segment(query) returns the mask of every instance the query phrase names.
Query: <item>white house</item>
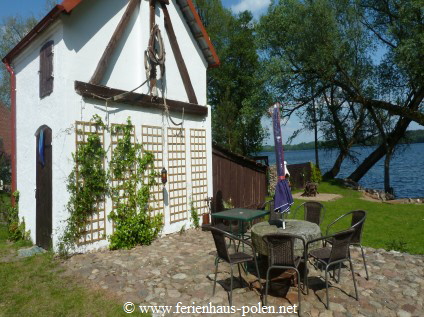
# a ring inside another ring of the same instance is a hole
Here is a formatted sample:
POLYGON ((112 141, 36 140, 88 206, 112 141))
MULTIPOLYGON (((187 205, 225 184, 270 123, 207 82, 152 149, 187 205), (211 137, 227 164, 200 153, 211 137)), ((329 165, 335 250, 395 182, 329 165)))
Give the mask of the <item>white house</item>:
MULTIPOLYGON (((12 148, 13 190, 20 190, 20 216, 24 218, 33 240, 38 246, 58 248, 58 239, 68 215, 65 205, 70 197, 65 183, 73 167, 72 153, 76 151, 76 142, 84 138, 81 131, 90 130, 89 120, 97 113, 106 124, 123 124, 129 116, 135 127, 136 140, 155 153, 155 162, 158 170, 165 168, 168 172, 168 184, 153 189, 156 200, 154 205, 155 213, 163 213, 165 222, 163 233, 172 233, 190 225, 189 204, 192 200, 200 214, 207 211, 206 197, 212 197, 212 172, 211 115, 206 98, 206 69, 219 66, 219 60, 191 0, 65 0, 46 15, 35 27, 3 60, 11 76, 13 141, 12 148), (161 66, 149 66, 146 72, 145 64, 151 65, 153 54, 161 66), (44 166, 40 161, 39 142, 44 148, 44 166), (146 53, 152 33, 153 39, 150 55, 146 53), (157 69, 155 78, 152 68, 157 69), (163 96, 166 100, 167 113, 163 96)), ((112 232, 112 225, 107 218, 113 203, 107 198, 103 208, 90 221, 90 228, 84 235, 84 242, 78 247, 82 251, 108 246, 107 236, 112 232)), ((105 149, 112 145, 112 137, 106 130, 101 138, 105 149)))

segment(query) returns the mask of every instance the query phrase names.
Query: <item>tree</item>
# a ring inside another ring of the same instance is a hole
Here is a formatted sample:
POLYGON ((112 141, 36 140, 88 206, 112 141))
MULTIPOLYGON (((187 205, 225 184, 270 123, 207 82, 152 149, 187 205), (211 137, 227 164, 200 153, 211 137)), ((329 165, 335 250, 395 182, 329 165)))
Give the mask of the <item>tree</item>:
POLYGON ((418 0, 384 1, 376 0, 338 1, 322 0, 310 1, 290 0, 272 1, 267 14, 260 21, 259 33, 260 45, 267 63, 268 72, 274 74, 273 79, 270 83, 275 93, 285 97, 293 105, 288 110, 288 114, 303 107, 332 86, 337 87, 348 102, 362 105, 369 115, 378 110, 399 116, 393 129, 386 133, 385 144, 377 148, 349 177, 357 181, 383 156, 390 153, 405 133, 411 120, 424 124, 422 104, 424 96, 424 70, 422 62, 424 47, 422 8, 418 0), (304 87, 309 87, 312 82, 315 86, 314 95, 304 93, 304 87), (372 58, 377 52, 383 54, 380 59, 372 58), (277 28, 280 32, 271 32, 277 28))
MULTIPOLYGON (((37 23, 39 18, 41 18, 54 7, 57 2, 56 0, 45 0, 44 11, 43 9, 38 18, 33 14, 31 14, 27 17, 23 17, 19 15, 7 17, 0 22, 0 59, 6 56, 12 48, 16 46, 37 23)), ((0 102, 3 102, 6 106, 10 107, 10 76, 7 70, 2 63, 0 67, 0 102)))
MULTIPOLYGON (((5 19, 0 27, 0 57, 3 58, 35 25, 37 23, 36 19, 32 16, 25 18, 18 16, 13 17, 9 17, 5 19)), ((6 106, 10 107, 10 76, 3 64, 0 68, 0 102, 3 102, 6 106)))
POLYGON ((255 38, 255 27, 251 13, 246 11, 234 16, 231 12, 223 7, 220 0, 207 1, 203 0, 197 0, 196 4, 201 10, 208 32, 221 60, 221 67, 208 70, 208 101, 212 108, 212 127, 214 141, 232 151, 245 155, 260 151, 265 132, 261 125, 261 119, 270 103, 260 71, 260 65, 255 38))

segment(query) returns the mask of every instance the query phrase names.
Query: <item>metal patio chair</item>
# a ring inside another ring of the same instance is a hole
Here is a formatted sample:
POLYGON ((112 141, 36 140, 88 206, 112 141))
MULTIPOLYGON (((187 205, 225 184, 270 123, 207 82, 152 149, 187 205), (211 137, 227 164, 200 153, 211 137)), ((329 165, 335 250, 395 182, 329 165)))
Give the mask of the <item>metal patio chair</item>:
POLYGON ((215 227, 211 226, 205 226, 204 229, 210 231, 211 231, 214 241, 216 247, 217 255, 215 259, 215 274, 213 290, 213 295, 215 295, 217 276, 218 266, 219 262, 225 262, 230 264, 230 292, 229 301, 230 307, 232 304, 233 276, 233 265, 237 264, 239 275, 240 283, 244 283, 241 276, 240 264, 248 262, 253 261, 255 265, 257 277, 259 282, 260 287, 262 290, 262 286, 260 280, 259 270, 256 257, 256 252, 254 247, 252 243, 237 237, 225 231, 215 227), (240 244, 244 245, 248 245, 252 250, 252 254, 248 254, 244 252, 240 252, 238 251, 240 244), (236 246, 236 241, 238 241, 237 247, 235 247, 235 252, 230 253, 230 249, 226 243, 226 239, 232 241, 234 246, 236 246))
POLYGON ((274 199, 267 201, 258 209, 267 210, 270 212, 269 215, 269 222, 277 221, 282 220, 282 213, 278 213, 274 211, 274 199))
POLYGON ((315 223, 319 226, 322 222, 324 218, 326 210, 324 206, 320 203, 315 201, 307 201, 302 204, 295 209, 293 217, 296 218, 297 213, 300 208, 303 207, 304 211, 304 220, 314 223, 315 223))
MULTIPOLYGON (((361 243, 362 239, 362 235, 365 219, 366 221, 366 211, 362 210, 355 210, 347 213, 339 217, 327 226, 326 235, 330 235, 331 227, 342 219, 351 215, 352 216, 351 221, 351 228, 355 231, 351 241, 350 245, 357 246, 361 248, 362 257, 366 274, 366 279, 369 280, 369 276, 366 263, 364 251, 361 243)), ((331 243, 331 238, 325 242, 331 243)))
POLYGON ((271 270, 278 269, 292 269, 296 271, 298 283, 299 316, 300 315, 301 305, 301 295, 300 280, 299 265, 303 259, 305 259, 304 272, 304 280, 303 284, 304 290, 308 293, 307 286, 307 268, 306 261, 307 257, 306 250, 306 241, 302 236, 291 234, 285 234, 279 233, 277 234, 268 234, 263 237, 264 242, 267 244, 268 250, 268 262, 269 264, 266 276, 266 280, 264 304, 266 306, 270 280, 269 276, 271 270), (295 238, 302 241, 304 250, 303 257, 296 257, 294 253, 295 238))
MULTIPOLYGON (((308 256, 313 258, 325 267, 325 278, 327 303, 326 308, 328 309, 330 308, 329 303, 328 280, 328 271, 331 266, 339 265, 339 273, 340 275, 341 263, 348 261, 349 263, 355 290, 356 300, 358 300, 358 294, 355 277, 353 266, 350 257, 349 247, 353 236, 356 230, 352 229, 348 229, 348 230, 339 232, 334 234, 335 235, 321 237, 307 242, 306 247, 308 249, 310 244, 322 240, 331 240, 332 242, 331 247, 325 247, 313 250, 308 252, 308 256)), ((334 272, 333 277, 334 279, 334 272)))

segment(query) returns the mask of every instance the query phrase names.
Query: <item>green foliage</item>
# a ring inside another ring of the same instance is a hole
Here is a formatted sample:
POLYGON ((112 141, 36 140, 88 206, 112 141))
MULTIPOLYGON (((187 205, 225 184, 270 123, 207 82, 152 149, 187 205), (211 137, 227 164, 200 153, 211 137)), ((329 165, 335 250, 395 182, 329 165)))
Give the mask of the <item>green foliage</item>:
POLYGON ((150 215, 149 202, 151 187, 157 184, 156 179, 158 176, 154 169, 154 157, 152 153, 144 150, 140 144, 132 142, 132 132, 134 128, 129 118, 126 125, 113 126, 111 133, 122 135, 112 153, 112 158, 110 164, 110 174, 115 180, 119 180, 116 185, 112 188, 112 198, 116 207, 109 216, 114 222, 114 231, 110 238, 110 249, 119 249, 124 248, 128 249, 140 244, 150 244, 157 236, 160 232, 163 226, 163 218, 161 214, 153 216, 150 215))
MULTIPOLYGON (((7 228, 0 223, 0 280, 1 316, 29 316, 34 317, 57 316, 102 316, 107 317, 126 316, 122 309, 122 301, 113 298, 102 290, 94 290, 82 283, 72 275, 63 274, 65 269, 60 260, 56 258, 52 252, 47 252, 29 257, 21 258, 17 257, 17 249, 33 245, 26 241, 22 241, 11 243, 8 240, 7 228)), ((140 314, 145 317, 151 317, 151 314, 140 314)))
MULTIPOLYGON (((81 236, 84 231, 87 220, 96 209, 98 204, 103 201, 108 192, 108 178, 104 166, 104 161, 106 157, 106 153, 101 143, 99 135, 95 133, 91 133, 87 138, 87 142, 78 146, 76 153, 72 155, 75 164, 73 169, 68 178, 67 185, 68 192, 70 193, 70 198, 67 205, 67 209, 70 215, 66 222, 66 227, 60 240, 59 249, 60 254, 66 254, 75 248, 75 244, 81 236)), ((92 121, 96 122, 96 129, 102 131, 105 127, 99 116, 93 116, 92 121)))
POLYGON ((200 217, 199 216, 197 210, 194 206, 194 204, 192 200, 190 203, 190 211, 192 223, 194 227, 195 228, 199 228, 200 217))
POLYGON ((230 200, 226 201, 224 199, 223 204, 223 205, 225 209, 230 209, 234 208, 234 205, 231 198, 228 199, 230 200))
POLYGON ((13 194, 15 201, 15 207, 10 206, 7 217, 6 216, 8 231, 8 236, 9 240, 16 242, 22 240, 30 240, 30 231, 26 231, 25 221, 23 217, 21 222, 19 216, 19 198, 20 196, 19 191, 15 191, 13 194))
POLYGON ((407 243, 405 242, 406 241, 393 239, 394 240, 390 240, 386 245, 386 250, 389 251, 393 250, 405 253, 408 252, 407 243))
POLYGON ((424 116, 420 105, 423 99, 424 68, 422 61, 422 53, 424 49, 422 18, 422 1, 412 0, 389 1, 371 0, 348 1, 342 0, 320 0, 314 1, 286 0, 272 2, 267 14, 261 18, 258 28, 258 38, 265 68, 264 72, 269 79, 266 87, 276 95, 275 99, 285 101, 284 112, 288 117, 294 110, 303 120, 303 126, 309 129, 315 125, 313 108, 317 104, 320 134, 327 140, 337 140, 342 146, 340 159, 355 159, 355 154, 349 148, 355 144, 365 143, 369 138, 381 134, 379 141, 381 146, 388 145, 384 150, 377 149, 349 176, 357 181, 362 176, 387 153, 397 145, 409 125, 409 118, 423 125, 424 116))
MULTIPOLYGON (((424 254, 424 245, 421 240, 424 235, 424 218, 422 215, 422 205, 406 204, 393 204, 364 200, 360 192, 343 187, 341 180, 333 180, 330 182, 320 182, 319 193, 340 194, 342 198, 331 201, 322 202, 326 209, 326 214, 321 227, 321 231, 325 234, 328 224, 343 214, 353 210, 363 210, 367 211, 367 216, 364 227, 363 236, 363 245, 375 248, 382 248, 386 249, 389 242, 394 239, 400 240, 406 243, 408 252, 412 254, 424 254)), ((333 233, 350 227, 351 217, 345 217, 334 229, 333 233)), ((293 210, 306 200, 295 199, 295 203, 292 207, 293 210)))
POLYGON ((3 185, 10 184, 11 184, 11 162, 10 155, 8 155, 4 152, 1 152, 2 146, 2 140, 0 137, 0 180, 4 181, 3 182, 3 185))
MULTIPOLYGON (((70 215, 66 222, 66 228, 60 240, 59 253, 66 255, 69 251, 74 250, 76 244, 83 233, 88 219, 99 203, 103 202, 110 195, 114 203, 115 209, 109 214, 109 218, 114 221, 114 231, 110 238, 110 249, 131 248, 139 244, 149 244, 156 238, 163 226, 162 215, 150 216, 149 204, 150 188, 156 184, 157 174, 154 170, 154 155, 150 152, 144 151, 141 145, 132 142, 132 133, 133 127, 129 118, 126 125, 113 126, 111 134, 119 134, 118 142, 113 152, 108 171, 103 167, 107 154, 102 145, 99 135, 95 133, 88 134, 86 144, 80 144, 76 152, 73 156, 75 166, 68 178, 68 189, 70 196, 67 208, 70 215), (114 186, 110 188, 109 183, 112 177, 114 181, 114 186)), ((90 120, 95 123, 98 131, 106 128, 100 117, 96 115, 90 120)))
MULTIPOLYGON (((0 21, 0 57, 2 58, 7 55, 12 48, 35 26, 37 21, 34 16, 30 16, 26 18, 19 16, 10 16, 0 21)), ((8 106, 10 105, 10 76, 6 68, 2 66, 0 69, 0 103, 3 103, 8 106)))
POLYGON ((315 164, 311 162, 310 164, 311 166, 311 182, 318 183, 320 183, 322 180, 322 175, 320 169, 315 164))
POLYGON ((212 126, 213 140, 222 146, 234 152, 244 155, 259 151, 266 133, 261 124, 261 119, 270 103, 261 72, 255 37, 255 25, 251 13, 246 11, 234 16, 230 10, 224 8, 220 0, 195 0, 196 4, 205 14, 206 28, 216 49, 221 62, 220 67, 208 70, 208 102, 212 107, 212 126))

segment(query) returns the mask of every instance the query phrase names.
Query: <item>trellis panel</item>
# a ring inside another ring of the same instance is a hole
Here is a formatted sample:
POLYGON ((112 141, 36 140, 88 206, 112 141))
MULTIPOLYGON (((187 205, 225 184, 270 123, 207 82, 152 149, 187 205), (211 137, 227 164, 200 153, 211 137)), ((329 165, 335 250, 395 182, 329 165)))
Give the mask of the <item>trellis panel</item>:
MULTIPOLYGON (((144 149, 149 151, 154 154, 154 161, 155 171, 160 174, 161 170, 164 166, 163 157, 163 131, 161 127, 156 126, 142 125, 142 141, 144 149)), ((157 180, 158 184, 151 189, 149 201, 149 205, 151 209, 151 215, 163 214, 164 210, 163 195, 163 187, 161 183, 160 176, 157 180)))
MULTIPOLYGON (((112 177, 111 184, 113 189, 119 190, 118 197, 112 197, 112 210, 115 211, 117 207, 117 203, 124 201, 129 198, 128 192, 122 188, 125 181, 129 179, 131 171, 129 169, 121 178, 117 178, 112 173, 112 177)), ((111 124, 111 131, 110 135, 111 137, 111 150, 112 156, 114 151, 118 145, 119 140, 123 139, 124 135, 124 130, 119 128, 125 127, 125 124, 111 124)), ((134 144, 136 143, 135 132, 135 126, 132 126, 131 137, 131 143, 134 144)), ((114 220, 112 223, 112 230, 114 230, 115 226, 114 220)))
MULTIPOLYGON (((97 202, 95 208, 88 218, 84 229, 81 233, 81 237, 78 242, 79 245, 87 244, 106 239, 105 218, 106 220, 105 205, 105 196, 103 199, 97 202)), ((76 151, 78 152, 80 146, 87 143, 88 136, 94 133, 99 136, 102 147, 104 147, 104 131, 103 127, 99 126, 92 122, 87 122, 77 121, 75 126, 76 132, 76 151)), ((78 169, 79 167, 77 162, 76 167, 76 182, 83 182, 83 180, 79 179, 78 169)), ((105 163, 103 160, 103 168, 105 167, 105 163)))
POLYGON ((208 194, 207 171, 207 162, 206 129, 190 129, 190 144, 191 166, 192 194, 192 202, 194 207, 197 211, 199 215, 203 214, 208 212, 208 206, 207 202, 208 194))
POLYGON ((187 220, 187 191, 186 168, 186 152, 185 133, 185 129, 175 128, 168 128, 167 132, 168 148, 168 169, 169 191, 170 223, 174 223, 187 220))

